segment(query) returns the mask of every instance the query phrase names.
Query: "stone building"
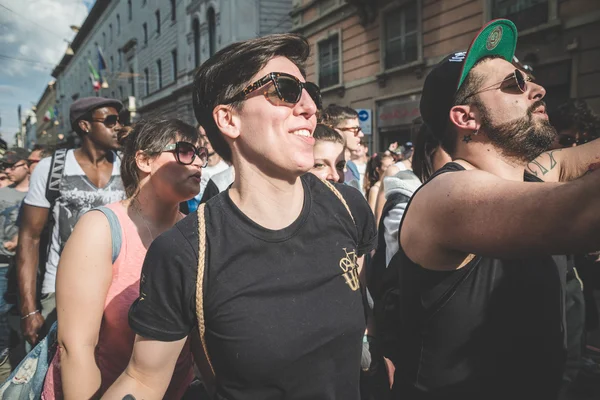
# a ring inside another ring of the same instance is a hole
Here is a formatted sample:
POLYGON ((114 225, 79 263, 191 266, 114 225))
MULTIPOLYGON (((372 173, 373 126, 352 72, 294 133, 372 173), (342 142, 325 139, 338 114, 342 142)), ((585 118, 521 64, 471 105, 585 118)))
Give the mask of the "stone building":
POLYGON ((191 99, 191 87, 194 69, 217 51, 233 42, 271 33, 285 32, 291 29, 291 0, 97 0, 71 45, 75 55, 65 55, 52 74, 56 79, 57 106, 60 116, 58 130, 67 133, 71 131, 67 112, 71 103, 79 97, 98 95, 120 99, 136 118, 159 115, 178 118, 195 125, 191 99), (98 70, 99 48, 106 62, 106 70, 102 72, 108 86, 96 92, 91 84, 89 63, 98 70))
POLYGON ((600 2, 584 0, 294 0, 292 9, 293 31, 307 36, 312 46, 312 57, 308 69, 308 79, 316 82, 321 86, 325 104, 333 103, 346 105, 372 112, 371 135, 367 135, 373 150, 383 150, 393 141, 409 141, 413 118, 419 116, 419 102, 424 78, 433 65, 452 52, 467 49, 473 37, 484 23, 494 18, 510 18, 519 27, 519 39, 516 55, 521 62, 531 66, 536 80, 547 88, 547 102, 550 109, 572 97, 584 98, 596 112, 600 112, 600 2))

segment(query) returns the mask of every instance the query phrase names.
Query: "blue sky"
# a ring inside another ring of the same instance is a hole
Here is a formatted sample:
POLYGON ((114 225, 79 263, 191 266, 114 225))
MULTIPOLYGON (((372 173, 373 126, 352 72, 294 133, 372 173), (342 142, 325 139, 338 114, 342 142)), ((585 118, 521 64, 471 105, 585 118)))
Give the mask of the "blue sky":
POLYGON ((66 40, 72 40, 76 34, 68 27, 82 24, 95 0, 0 0, 0 115, 1 119, 0 132, 5 141, 12 143, 19 126, 17 115, 17 108, 20 103, 23 113, 37 103, 44 91, 46 86, 52 79, 51 72, 63 56, 67 48, 66 40))

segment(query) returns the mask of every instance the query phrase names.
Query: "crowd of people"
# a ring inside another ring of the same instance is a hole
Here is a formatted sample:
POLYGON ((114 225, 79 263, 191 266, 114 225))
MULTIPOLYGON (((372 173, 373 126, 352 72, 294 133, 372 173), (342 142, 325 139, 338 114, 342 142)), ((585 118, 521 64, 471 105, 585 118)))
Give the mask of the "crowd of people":
POLYGON ((544 88, 513 62, 517 33, 512 21, 494 20, 483 27, 468 50, 448 55, 427 74, 410 141, 392 144, 383 152, 370 152, 354 108, 335 104, 323 106, 319 86, 304 79, 310 47, 305 39, 295 34, 278 34, 227 45, 199 67, 194 77, 193 106, 198 125, 153 115, 126 127, 118 117, 124 106, 117 100, 100 97, 79 98, 70 107, 70 122, 82 145, 74 149, 13 149, 3 154, 0 178, 0 216, 4 217, 0 250, 0 384, 0 398, 83 399, 326 399, 330 400, 511 399, 568 399, 583 374, 600 378, 600 351, 586 343, 586 333, 599 329, 594 289, 599 287, 600 171, 600 120, 582 100, 573 100, 547 114, 544 88), (25 354, 17 357, 14 342, 25 343, 25 354), (15 313, 19 326, 9 322, 15 313))

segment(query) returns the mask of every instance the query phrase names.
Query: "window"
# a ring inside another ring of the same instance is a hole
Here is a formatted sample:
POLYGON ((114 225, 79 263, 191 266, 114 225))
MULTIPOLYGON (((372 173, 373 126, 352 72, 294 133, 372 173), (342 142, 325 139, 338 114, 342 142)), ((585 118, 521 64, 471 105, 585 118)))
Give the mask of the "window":
POLYGON ((340 83, 339 74, 339 35, 336 35, 323 41, 319 42, 318 46, 319 78, 319 87, 324 88, 330 87, 340 83))
POLYGON ((119 86, 119 98, 120 100, 124 100, 123 86, 119 86))
POLYGON ((142 0, 142 6, 145 6, 147 4, 147 0, 142 0))
POLYGON ((194 56, 194 66, 197 67, 200 65, 200 30, 199 23, 198 19, 194 19, 192 26, 193 34, 194 56))
POLYGON ((120 49, 118 52, 118 67, 119 71, 121 70, 122 66, 122 53, 120 49))
POLYGON ((157 73, 158 89, 161 89, 162 87, 162 64, 161 60, 157 60, 156 65, 157 69, 157 73))
POLYGON ((519 31, 521 31, 549 22, 549 0, 491 0, 492 19, 505 18, 513 21, 519 31))
POLYGON ((134 72, 133 67, 130 67, 129 73, 130 72, 129 82, 130 86, 130 90, 131 96, 135 96, 135 82, 134 78, 135 76, 134 72))
POLYGON ((147 25, 145 22, 142 26, 143 30, 144 43, 145 47, 148 43, 148 34, 147 25))
POLYGON ((132 21, 132 0, 128 0, 128 20, 131 21, 132 21))
POLYGON ((113 25, 111 24, 109 24, 109 43, 112 43, 113 39, 113 25))
POLYGON ((208 27, 209 41, 209 56, 213 56, 216 51, 216 18, 214 8, 210 7, 207 12, 208 27))
POLYGON ((117 35, 118 37, 121 33, 121 25, 120 16, 118 13, 116 17, 117 29, 117 35))
POLYGON ((384 65, 386 69, 397 67, 418 60, 419 55, 418 44, 419 43, 417 2, 413 2, 402 7, 392 10, 384 14, 384 49, 385 53, 384 65))
POLYGON ((111 54, 110 59, 110 70, 111 72, 114 71, 114 58, 111 54))
POLYGON ((176 49, 171 52, 172 64, 173 82, 177 82, 178 69, 177 56, 177 51, 176 49))
POLYGON ((145 94, 147 97, 150 93, 150 85, 149 76, 149 72, 148 68, 145 68, 144 71, 145 89, 145 94))
POLYGON ((104 31, 102 34, 103 42, 103 46, 101 47, 106 48, 107 43, 106 40, 106 34, 104 31))
POLYGON ((115 91, 113 91, 115 90, 111 91, 111 98, 113 99, 117 98, 115 96, 115 91))
POLYGON ((176 21, 176 0, 172 0, 170 1, 171 5, 171 21, 176 21))
POLYGON ((322 14, 337 4, 337 0, 321 0, 321 1, 319 4, 319 13, 322 14))
POLYGON ((161 25, 160 14, 160 10, 158 10, 155 12, 156 24, 156 31, 157 35, 160 35, 161 31, 161 25))

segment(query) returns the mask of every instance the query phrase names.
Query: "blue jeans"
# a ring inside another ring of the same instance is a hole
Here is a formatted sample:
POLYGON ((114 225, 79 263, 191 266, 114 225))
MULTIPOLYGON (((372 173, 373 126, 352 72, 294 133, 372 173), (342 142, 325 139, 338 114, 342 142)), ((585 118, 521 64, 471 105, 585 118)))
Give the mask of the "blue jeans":
POLYGON ((9 266, 0 266, 0 352, 10 346, 10 330, 8 322, 8 313, 10 309, 10 305, 6 303, 5 296, 8 289, 8 276, 9 266))

